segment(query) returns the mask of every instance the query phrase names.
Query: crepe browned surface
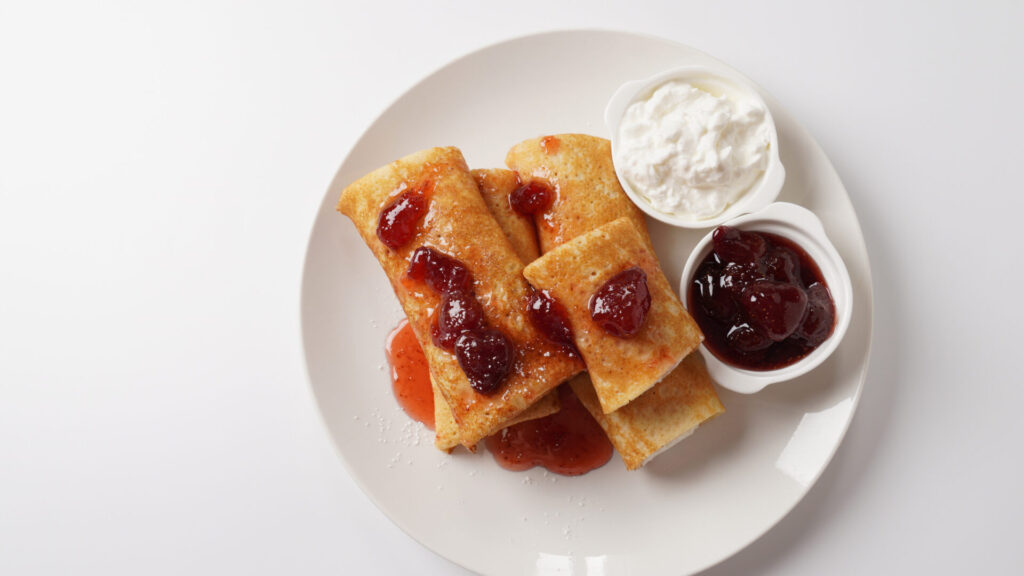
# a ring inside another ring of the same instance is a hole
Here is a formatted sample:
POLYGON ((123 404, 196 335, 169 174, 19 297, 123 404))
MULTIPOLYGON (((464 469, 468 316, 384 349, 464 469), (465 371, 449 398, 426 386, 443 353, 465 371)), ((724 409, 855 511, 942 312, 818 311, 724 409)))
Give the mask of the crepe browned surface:
MULTIPOLYGON (((446 452, 450 452, 460 444, 459 429, 451 410, 438 388, 434 385, 435 443, 435 447, 446 452)), ((502 425, 508 427, 519 423, 544 417, 559 412, 560 406, 557 390, 553 390, 515 417, 502 425)), ((471 451, 476 452, 476 445, 466 446, 471 451)))
POLYGON ((682 359, 699 345, 702 336, 695 322, 683 308, 664 275, 653 252, 649 249, 631 219, 623 217, 580 236, 548 252, 525 268, 524 275, 538 289, 546 290, 565 307, 571 323, 574 340, 585 362, 604 412, 612 412, 642 394, 666 376, 682 359), (639 267, 646 273, 651 305, 645 322, 634 336, 622 339, 608 334, 591 318, 589 303, 592 295, 616 274, 633 267, 639 267))
POLYGON ((483 200, 459 149, 451 147, 424 150, 379 168, 348 186, 342 193, 337 209, 349 217, 384 269, 424 351, 432 378, 450 407, 459 428, 460 443, 469 446, 497 430, 564 381, 582 370, 581 362, 544 338, 526 319, 525 310, 530 288, 522 276, 523 266, 483 200), (514 345, 515 358, 512 370, 495 394, 483 395, 474 391, 454 355, 434 345, 430 335, 431 315, 441 300, 437 294, 421 283, 405 277, 411 255, 418 246, 429 246, 462 262, 473 274, 475 291, 489 325, 502 331, 514 345), (427 190, 428 210, 414 239, 398 250, 391 250, 378 239, 376 229, 381 210, 400 192, 422 186, 427 190))
POLYGON ((699 425, 724 411, 700 353, 695 351, 687 356, 664 380, 628 404, 609 414, 603 413, 590 379, 585 373, 569 381, 573 391, 604 430, 630 471, 638 469, 651 457, 692 433, 699 425))
POLYGON ((540 256, 536 230, 532 219, 517 213, 510 207, 509 196, 520 184, 514 171, 500 169, 478 169, 471 172, 479 187, 481 195, 516 253, 524 263, 528 263, 540 256))
POLYGON ((432 383, 433 396, 434 400, 435 442, 435 447, 446 452, 451 452, 454 448, 460 444, 460 439, 458 425, 452 412, 438 386, 432 383))
POLYGON ((535 218, 542 254, 602 225, 622 217, 628 217, 637 227, 645 242, 651 247, 643 214, 624 193, 613 167, 610 142, 605 139, 583 134, 562 134, 523 141, 512 148, 506 156, 506 165, 517 173, 523 184, 537 180, 549 185, 556 191, 556 197, 551 207, 535 218))
MULTIPOLYGON (((512 210, 508 197, 519 185, 518 179, 513 171, 501 169, 478 169, 470 171, 487 206, 522 262, 529 262, 540 256, 535 227, 531 218, 524 217, 512 210)), ((459 445, 459 429, 451 410, 437 386, 432 386, 434 391, 435 411, 435 446, 444 451, 449 452, 459 445)), ((556 390, 552 391, 517 416, 503 425, 507 427, 526 421, 541 418, 557 412, 560 407, 556 390)), ((468 450, 475 451, 476 446, 467 446, 468 450)))
MULTIPOLYGON (((559 196, 553 206, 536 221, 542 249, 545 253, 559 245, 623 216, 629 218, 636 226, 645 244, 653 251, 643 215, 622 190, 614 171, 609 140, 586 135, 566 134, 527 140, 513 147, 507 155, 506 164, 524 181, 539 180, 552 186, 559 196), (553 139, 558 145, 550 146, 553 139)), ((699 369, 693 369, 691 364, 701 359, 695 358, 681 363, 661 381, 634 400, 640 407, 666 396, 676 397, 676 390, 685 389, 691 393, 680 396, 677 412, 661 412, 649 409, 629 409, 632 403, 619 409, 614 428, 608 427, 589 376, 584 375, 572 380, 574 390, 583 381, 589 394, 577 393, 602 425, 631 470, 639 467, 643 461, 691 431, 695 426, 687 426, 686 419, 694 421, 710 408, 716 413, 724 411, 702 361, 699 369)))

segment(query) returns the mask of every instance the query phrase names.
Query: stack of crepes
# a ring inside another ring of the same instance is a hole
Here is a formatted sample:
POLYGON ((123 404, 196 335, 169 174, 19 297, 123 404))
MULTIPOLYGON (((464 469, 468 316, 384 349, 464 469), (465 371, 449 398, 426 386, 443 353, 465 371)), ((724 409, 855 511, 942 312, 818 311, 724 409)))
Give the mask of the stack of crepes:
POLYGON ((469 170, 457 148, 434 148, 407 156, 357 180, 343 191, 337 208, 352 221, 385 270, 427 358, 435 396, 436 447, 448 451, 461 444, 472 450, 482 438, 513 424, 558 411, 556 386, 566 381, 598 422, 630 470, 636 469, 723 410, 697 348, 703 336, 667 282, 654 253, 643 216, 624 193, 616 177, 608 140, 586 135, 566 134, 524 141, 511 149, 505 161, 511 170, 469 170), (414 249, 427 245, 461 261, 471 272, 487 322, 505 332, 516 347, 515 366, 497 394, 484 395, 473 390, 453 354, 435 345, 430 334, 431 315, 439 303, 438 296, 403 280, 414 249), (589 298, 611 277, 629 267, 640 267, 646 274, 652 305, 640 331, 628 339, 609 335, 593 321, 588 306, 589 298), (429 209, 412 243, 397 250, 385 246, 375 233, 381 211, 398 193, 429 183, 429 209), (526 317, 531 286, 554 297, 566 310, 578 355, 545 338, 526 317), (554 191, 555 199, 544 212, 525 218, 510 207, 509 196, 519 187, 537 182, 554 191))

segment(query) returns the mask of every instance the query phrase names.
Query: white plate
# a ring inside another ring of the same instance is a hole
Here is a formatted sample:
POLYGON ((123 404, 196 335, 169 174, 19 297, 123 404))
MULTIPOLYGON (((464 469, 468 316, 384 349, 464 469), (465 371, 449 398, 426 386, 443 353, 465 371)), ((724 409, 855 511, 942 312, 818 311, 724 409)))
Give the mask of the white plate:
MULTIPOLYGON (((608 137, 601 113, 618 85, 673 67, 694 64, 723 65, 692 48, 651 37, 604 31, 575 31, 534 35, 491 46, 452 62, 408 90, 373 123, 342 164, 322 204, 312 230, 303 278, 302 327, 309 377, 325 423, 352 477, 377 506, 407 533, 435 552, 472 570, 488 574, 690 574, 717 563, 745 547, 779 521, 813 485, 839 445, 857 405, 866 372, 871 332, 872 298, 868 258, 854 210, 834 169, 810 135, 768 95, 764 95, 776 119, 787 180, 780 199, 806 206, 819 215, 851 273, 857 310, 844 342, 828 362, 803 377, 748 397, 721 391, 727 412, 638 472, 627 472, 618 456, 602 468, 578 478, 557 477, 537 468, 520 474, 499 468, 487 453, 444 455, 433 448, 430 433, 404 416, 392 396, 383 352, 385 336, 402 315, 383 272, 348 220, 333 210, 341 189, 362 174, 413 151, 433 146, 458 145, 472 167, 501 167, 507 150, 522 139, 558 132, 584 132, 608 137)), ((678 278, 689 251, 704 232, 676 230, 650 220, 652 236, 668 278, 678 278)))

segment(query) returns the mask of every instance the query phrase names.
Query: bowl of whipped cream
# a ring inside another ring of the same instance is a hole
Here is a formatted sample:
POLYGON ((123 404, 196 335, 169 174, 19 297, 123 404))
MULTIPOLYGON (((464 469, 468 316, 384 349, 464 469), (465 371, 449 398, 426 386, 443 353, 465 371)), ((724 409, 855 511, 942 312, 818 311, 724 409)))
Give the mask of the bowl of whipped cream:
POLYGON ((655 219, 683 228, 705 228, 717 226, 735 217, 764 208, 778 197, 785 179, 785 170, 779 158, 777 131, 769 109, 754 87, 746 80, 725 69, 714 69, 704 66, 687 66, 666 71, 646 79, 626 83, 614 94, 606 108, 605 120, 610 130, 613 161, 616 173, 625 191, 634 203, 655 219))

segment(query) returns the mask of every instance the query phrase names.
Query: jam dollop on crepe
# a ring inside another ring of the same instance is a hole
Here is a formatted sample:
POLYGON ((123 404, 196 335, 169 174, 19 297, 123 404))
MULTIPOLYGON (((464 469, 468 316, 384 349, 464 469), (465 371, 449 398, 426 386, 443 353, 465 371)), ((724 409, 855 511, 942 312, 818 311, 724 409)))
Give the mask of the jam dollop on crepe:
POLYGON ((488 208, 461 152, 455 147, 427 149, 392 162, 360 178, 343 190, 337 209, 350 218, 363 239, 382 266, 426 356, 432 381, 445 401, 458 428, 459 442, 468 447, 501 429, 583 368, 581 360, 545 337, 527 320, 525 306, 532 291, 522 275, 523 264, 488 208), (431 248, 460 263, 472 277, 472 293, 481 304, 484 323, 493 332, 482 333, 483 337, 465 339, 463 359, 432 341, 432 317, 445 295, 406 275, 416 250, 422 247, 431 248), (376 233, 383 215, 404 192, 423 189, 427 212, 417 220, 410 238, 403 226, 402 242, 387 244, 376 233), (497 386, 487 395, 477 390, 464 366, 481 360, 470 369, 479 387, 497 386), (501 356, 506 370, 493 361, 501 356), (504 338, 513 351, 497 342, 504 338))

